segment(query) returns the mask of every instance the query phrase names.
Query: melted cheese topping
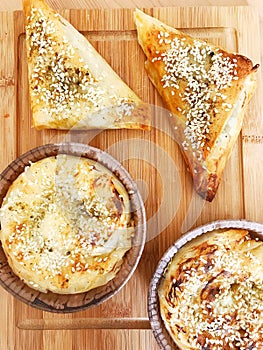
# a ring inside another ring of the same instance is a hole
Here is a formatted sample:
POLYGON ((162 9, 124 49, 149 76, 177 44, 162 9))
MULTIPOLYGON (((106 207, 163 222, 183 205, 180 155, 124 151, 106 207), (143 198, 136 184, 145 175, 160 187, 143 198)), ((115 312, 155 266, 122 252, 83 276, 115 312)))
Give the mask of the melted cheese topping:
POLYGON ((1 241, 10 265, 18 276, 33 288, 43 291, 50 290, 59 293, 75 293, 82 292, 106 283, 115 276, 120 267, 124 253, 131 248, 131 237, 133 230, 131 219, 129 199, 127 192, 118 179, 107 169, 92 160, 63 155, 47 158, 32 164, 16 179, 10 188, 1 208, 1 241))
POLYGON ((225 350, 232 349, 263 349, 263 243, 251 237, 246 230, 228 230, 223 232, 217 231, 202 236, 182 247, 169 264, 159 291, 161 314, 167 329, 174 340, 181 349, 225 350))

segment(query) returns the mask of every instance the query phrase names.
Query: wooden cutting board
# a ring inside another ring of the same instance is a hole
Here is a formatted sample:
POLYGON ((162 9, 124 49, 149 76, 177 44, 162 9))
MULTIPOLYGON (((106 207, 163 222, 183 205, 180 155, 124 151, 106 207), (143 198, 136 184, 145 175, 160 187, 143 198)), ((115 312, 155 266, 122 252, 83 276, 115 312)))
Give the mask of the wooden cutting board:
MULTIPOLYGON (((0 172, 4 169, 10 161, 33 147, 48 143, 62 141, 74 141, 88 143, 110 153, 125 165, 139 185, 145 203, 148 221, 148 232, 147 243, 140 263, 134 275, 124 288, 114 297, 101 305, 79 313, 65 315, 51 314, 34 309, 15 299, 1 288, 0 293, 0 349, 14 350, 57 349, 99 350, 118 349, 157 349, 147 318, 147 293, 150 280, 158 261, 167 248, 187 229, 218 219, 243 218, 263 222, 263 186, 262 182, 263 164, 263 127, 261 97, 261 83, 259 74, 259 88, 249 107, 241 134, 226 168, 223 179, 215 200, 211 203, 204 202, 193 192, 191 178, 169 126, 167 114, 158 95, 148 79, 144 70, 144 56, 137 42, 132 9, 115 9, 111 10, 93 9, 64 11, 60 13, 89 39, 123 79, 144 100, 153 106, 153 120, 154 128, 149 132, 120 130, 116 131, 61 132, 55 131, 37 131, 31 127, 31 117, 28 92, 24 26, 22 12, 0 13, 0 145, 1 149, 0 172)), ((231 50, 245 54, 256 63, 260 63, 260 45, 259 24, 257 15, 249 7, 174 7, 146 9, 147 13, 152 15, 175 27, 180 28, 197 37, 202 38, 231 50)))

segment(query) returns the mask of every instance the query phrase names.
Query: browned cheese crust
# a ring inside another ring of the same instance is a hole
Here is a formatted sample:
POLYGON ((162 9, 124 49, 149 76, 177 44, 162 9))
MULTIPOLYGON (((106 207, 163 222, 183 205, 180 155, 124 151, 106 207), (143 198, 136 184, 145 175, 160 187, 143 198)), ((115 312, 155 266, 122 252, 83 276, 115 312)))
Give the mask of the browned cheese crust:
POLYGON ((255 73, 258 67, 253 65, 249 59, 241 55, 228 52, 219 47, 191 37, 137 10, 135 14, 139 42, 147 58, 145 65, 149 77, 163 99, 167 107, 172 113, 171 122, 194 181, 194 187, 198 193, 209 201, 213 200, 220 182, 225 165, 240 131, 244 115, 245 108, 255 89, 255 73))
POLYGON ((252 238, 248 231, 239 229, 228 229, 215 231, 205 234, 182 247, 169 264, 158 290, 161 315, 167 329, 176 344, 183 350, 238 350, 263 349, 263 245, 262 241, 252 238))

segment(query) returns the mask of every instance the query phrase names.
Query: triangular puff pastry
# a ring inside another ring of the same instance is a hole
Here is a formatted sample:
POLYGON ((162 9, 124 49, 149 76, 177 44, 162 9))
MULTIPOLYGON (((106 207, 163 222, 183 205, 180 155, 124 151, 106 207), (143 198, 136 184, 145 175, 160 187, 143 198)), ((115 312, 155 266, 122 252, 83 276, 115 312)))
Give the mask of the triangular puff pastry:
POLYGON ((220 182, 225 165, 241 129, 245 108, 255 89, 255 75, 258 65, 254 67, 249 59, 241 55, 227 52, 221 48, 193 38, 136 9, 135 17, 138 33, 138 40, 147 58, 145 66, 150 79, 157 89, 166 105, 172 113, 171 121, 175 131, 175 135, 179 143, 193 178, 195 190, 204 198, 209 201, 213 200, 220 182))
POLYGON ((97 128, 107 129, 126 128, 149 129, 149 109, 133 91, 128 87, 94 48, 85 37, 81 34, 67 21, 63 17, 56 13, 42 0, 23 0, 23 5, 26 27, 26 39, 31 107, 33 115, 33 125, 38 129, 48 128, 61 129, 91 129, 97 128))

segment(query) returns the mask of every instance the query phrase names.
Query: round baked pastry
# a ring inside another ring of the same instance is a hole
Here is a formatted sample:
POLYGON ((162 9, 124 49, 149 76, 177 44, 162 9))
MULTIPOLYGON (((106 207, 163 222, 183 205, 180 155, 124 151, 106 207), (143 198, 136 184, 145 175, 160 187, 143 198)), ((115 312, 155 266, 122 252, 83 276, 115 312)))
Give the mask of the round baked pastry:
POLYGON ((221 229, 202 235, 183 246, 175 255, 168 265, 163 279, 158 290, 160 312, 166 328, 176 344, 182 349, 222 350, 237 349, 242 350, 263 349, 263 242, 251 236, 248 230, 240 229, 221 229))
POLYGON ((115 277, 122 263, 123 256, 131 247, 132 234, 134 230, 128 193, 122 183, 116 178, 114 174, 99 163, 89 159, 62 154, 53 157, 49 157, 31 164, 11 185, 1 207, 1 224, 0 239, 9 263, 15 274, 31 287, 42 292, 52 291, 56 293, 69 294, 84 292, 105 284, 115 277))

